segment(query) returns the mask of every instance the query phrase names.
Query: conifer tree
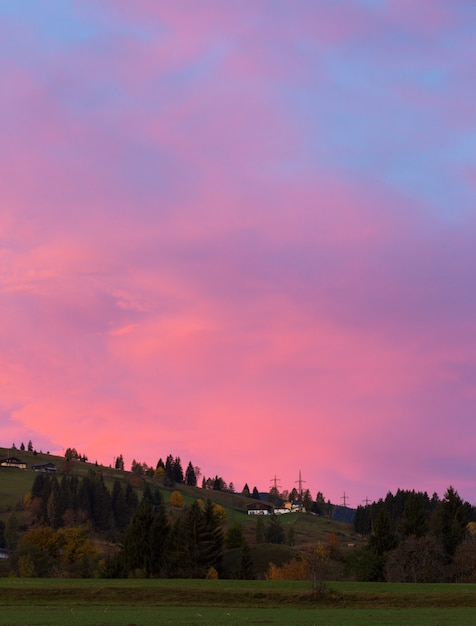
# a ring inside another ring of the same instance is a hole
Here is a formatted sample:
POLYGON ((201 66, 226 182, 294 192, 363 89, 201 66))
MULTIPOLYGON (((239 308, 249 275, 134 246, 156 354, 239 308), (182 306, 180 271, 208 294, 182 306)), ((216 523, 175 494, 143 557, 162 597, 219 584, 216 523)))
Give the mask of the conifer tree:
POLYGON ((158 503, 155 507, 155 511, 150 531, 150 548, 151 552, 150 559, 150 570, 152 575, 159 576, 164 572, 166 567, 165 554, 170 530, 163 503, 158 503))
POLYGON ((196 476, 195 471, 190 461, 189 463, 186 470, 185 479, 185 483, 189 486, 196 486, 197 484, 197 480, 196 476))
POLYGON ((249 546, 245 541, 241 549, 241 554, 239 563, 237 571, 235 577, 240 580, 254 580, 255 576, 254 569, 249 546))
POLYGON ((433 516, 432 523, 432 533, 441 540, 449 560, 454 554, 457 546, 463 540, 466 530, 466 526, 471 519, 471 508, 469 504, 463 502, 456 490, 450 486, 438 506, 433 516))
POLYGON ((174 460, 173 463, 173 472, 172 470, 173 478, 174 482, 180 483, 184 483, 184 478, 182 466, 180 457, 177 456, 174 460))
POLYGON ((151 530, 154 519, 151 504, 147 499, 143 499, 136 510, 127 529, 124 537, 123 552, 123 557, 127 572, 132 572, 137 569, 143 570, 146 576, 150 575, 152 555, 151 546, 151 530))
POLYGON ((114 521, 117 528, 121 532, 125 530, 129 521, 130 517, 127 504, 125 492, 119 480, 117 478, 113 484, 111 499, 111 505, 114 521))
POLYGON ((272 515, 270 518, 265 530, 265 536, 267 543, 280 544, 284 543, 285 539, 285 534, 278 516, 272 515))
POLYGON ((245 497, 250 497, 250 491, 247 483, 245 483, 245 484, 242 491, 242 495, 245 497))

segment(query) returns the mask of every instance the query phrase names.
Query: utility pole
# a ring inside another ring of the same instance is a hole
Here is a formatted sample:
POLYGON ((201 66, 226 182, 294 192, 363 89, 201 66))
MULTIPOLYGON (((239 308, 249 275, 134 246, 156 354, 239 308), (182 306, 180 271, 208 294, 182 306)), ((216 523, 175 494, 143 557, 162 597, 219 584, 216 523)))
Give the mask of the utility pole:
POLYGON ((302 503, 303 498, 302 487, 302 483, 307 481, 301 479, 301 470, 299 470, 299 477, 298 481, 295 481, 295 483, 298 483, 299 496, 302 503))
POLYGON ((347 497, 345 492, 344 490, 344 494, 341 498, 343 501, 343 506, 345 507, 347 506, 347 502, 348 496, 347 497))
POLYGON ((276 477, 276 475, 274 475, 274 477, 269 481, 273 483, 273 485, 272 489, 274 489, 276 493, 279 493, 278 486, 280 489, 281 485, 278 485, 278 482, 280 479, 276 477))
POLYGON ((365 503, 365 504, 367 507, 370 503, 370 501, 367 496, 362 502, 365 503))

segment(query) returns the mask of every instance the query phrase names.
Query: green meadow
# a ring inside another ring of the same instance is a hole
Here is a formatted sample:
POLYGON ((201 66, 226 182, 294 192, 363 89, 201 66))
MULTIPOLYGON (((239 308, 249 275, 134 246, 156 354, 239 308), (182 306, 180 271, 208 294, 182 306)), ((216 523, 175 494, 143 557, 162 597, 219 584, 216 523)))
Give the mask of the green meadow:
POLYGON ((0 607, 1 623, 5 625, 110 625, 121 626, 163 624, 322 624, 328 626, 351 624, 355 626, 374 624, 387 625, 467 626, 476 624, 476 586, 469 584, 416 584, 330 583, 326 595, 315 598, 307 582, 198 580, 100 580, 56 579, 0 579, 0 607))

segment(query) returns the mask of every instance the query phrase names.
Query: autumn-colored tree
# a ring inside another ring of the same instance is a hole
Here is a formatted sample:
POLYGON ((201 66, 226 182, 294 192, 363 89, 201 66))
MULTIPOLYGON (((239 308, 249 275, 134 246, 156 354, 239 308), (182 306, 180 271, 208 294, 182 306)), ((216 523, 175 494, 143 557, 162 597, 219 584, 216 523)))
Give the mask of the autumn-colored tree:
POLYGON ((308 569, 312 584, 312 588, 314 592, 320 595, 324 593, 326 589, 325 581, 328 571, 330 561, 329 548, 323 544, 319 542, 310 550, 304 553, 303 557, 308 569))
POLYGON ((266 574, 266 579, 271 580, 286 580, 290 581, 295 580, 309 580, 309 573, 308 566, 305 560, 302 556, 294 558, 280 566, 270 563, 268 571, 266 574))
POLYGON ((154 473, 154 478, 157 480, 163 480, 165 476, 165 468, 158 466, 154 473))
POLYGON ((169 501, 170 505, 178 508, 182 508, 185 504, 184 499, 182 493, 178 491, 177 491, 172 492, 172 493, 169 501))
POLYGON ((226 522, 227 518, 227 514, 225 509, 222 505, 218 504, 214 504, 213 507, 213 512, 215 516, 219 523, 223 523, 226 522))

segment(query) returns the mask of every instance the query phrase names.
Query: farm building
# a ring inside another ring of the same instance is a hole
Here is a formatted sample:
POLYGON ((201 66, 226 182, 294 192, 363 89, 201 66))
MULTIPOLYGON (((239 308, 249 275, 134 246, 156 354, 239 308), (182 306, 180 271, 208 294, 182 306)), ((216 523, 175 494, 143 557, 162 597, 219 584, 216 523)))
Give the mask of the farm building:
POLYGON ((40 472, 56 472, 57 470, 56 466, 52 463, 48 462, 49 463, 32 465, 31 468, 33 471, 40 472))
POLYGON ((271 515, 273 507, 269 504, 262 502, 256 502, 251 504, 247 505, 247 509, 248 515, 271 515))
POLYGON ((25 462, 22 461, 15 457, 7 457, 9 458, 0 459, 0 466, 3 467, 14 467, 25 470, 27 466, 25 462))

